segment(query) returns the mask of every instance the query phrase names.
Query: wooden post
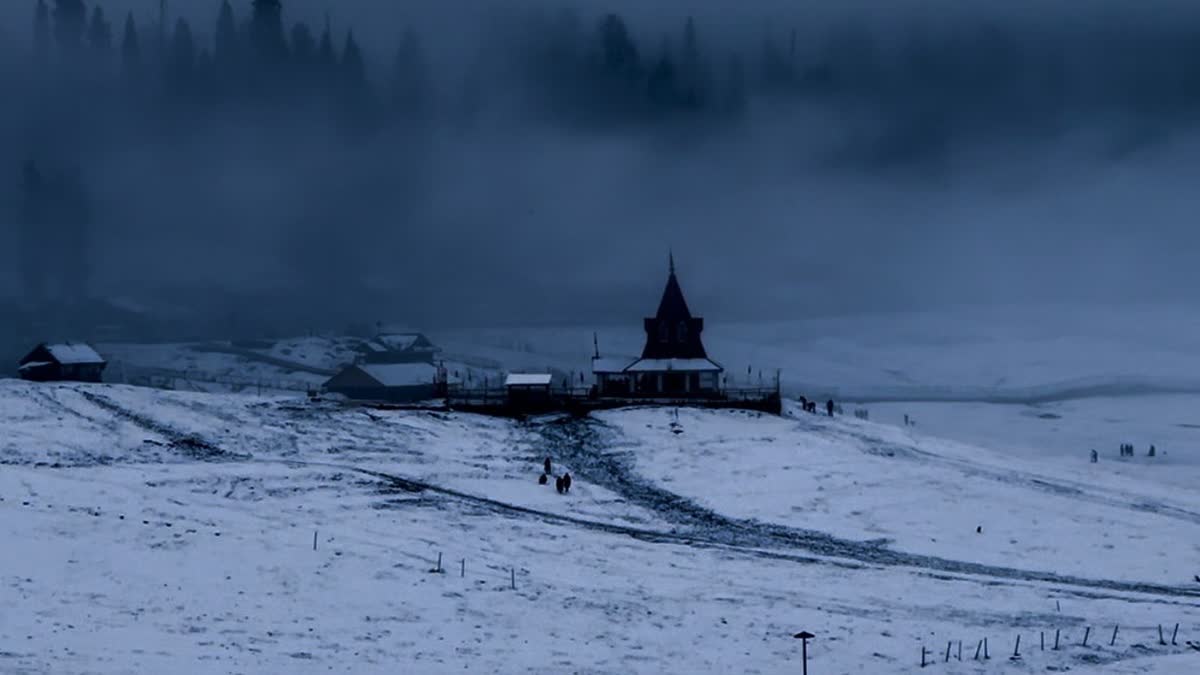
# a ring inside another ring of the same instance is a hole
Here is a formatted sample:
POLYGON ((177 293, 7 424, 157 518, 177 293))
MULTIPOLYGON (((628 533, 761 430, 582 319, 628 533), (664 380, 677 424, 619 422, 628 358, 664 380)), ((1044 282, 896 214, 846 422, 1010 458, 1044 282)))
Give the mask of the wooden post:
POLYGON ((1172 639, 1171 644, 1176 646, 1176 637, 1178 632, 1179 624, 1180 623, 1176 623, 1172 635, 1172 639))
POLYGON ((1091 626, 1087 627, 1085 631, 1085 635, 1083 639, 1082 646, 1086 647, 1087 646, 1088 638, 1090 634, 1090 627, 1091 626))
POLYGON ((1056 628, 1055 635, 1055 640, 1053 650, 1058 650, 1059 648, 1060 629, 1056 628))
POLYGON ((950 659, 951 649, 952 645, 952 641, 948 641, 947 648, 945 654, 944 662, 948 662, 950 659))
POLYGON ((1021 636, 1019 633, 1016 638, 1013 656, 1015 658, 1019 658, 1019 649, 1021 636))
POLYGON ((1111 640, 1110 641, 1110 646, 1115 645, 1115 641, 1118 633, 1119 625, 1115 625, 1111 640))
POLYGON ((962 660, 962 640, 958 640, 957 656, 957 660, 961 662, 962 660))
POLYGON ((511 578, 511 586, 512 590, 516 590, 515 579, 515 566, 514 568, 510 568, 511 578))
POLYGON ((316 551, 317 549, 317 538, 318 534, 317 531, 314 531, 313 540, 313 550, 316 551))
POLYGON ((983 641, 984 649, 984 660, 989 660, 990 658, 988 647, 988 638, 985 637, 983 641))
POLYGON ((1040 650, 1043 651, 1045 650, 1045 632, 1041 630, 1040 635, 1040 650))
POLYGON ((926 660, 927 650, 923 645, 921 648, 921 667, 924 668, 927 664, 926 660))
POLYGON ((437 561, 436 572, 442 572, 442 554, 443 553, 439 552, 437 561))
POLYGON ((461 560, 461 572, 460 576, 465 579, 465 558, 461 560))
POLYGON ((1166 643, 1164 639, 1162 625, 1160 624, 1158 626, 1159 644, 1165 647, 1166 643))
POLYGON ((980 657, 980 653, 982 648, 983 641, 981 639, 977 644, 977 648, 973 658, 977 661, 980 657))

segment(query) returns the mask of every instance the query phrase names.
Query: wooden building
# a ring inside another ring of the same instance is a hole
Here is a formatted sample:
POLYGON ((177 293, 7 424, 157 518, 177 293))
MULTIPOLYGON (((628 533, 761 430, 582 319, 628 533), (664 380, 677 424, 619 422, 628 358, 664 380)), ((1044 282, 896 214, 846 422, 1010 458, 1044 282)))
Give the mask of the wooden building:
POLYGON ((538 405, 548 403, 551 398, 551 390, 553 375, 549 373, 511 373, 506 376, 504 384, 509 403, 515 405, 538 405))
POLYGON ((427 363, 365 363, 348 366, 322 385, 325 391, 345 396, 350 399, 394 403, 412 403, 445 397, 448 384, 446 369, 427 363))
POLYGON ((40 382, 60 381, 101 382, 103 372, 108 363, 91 346, 81 343, 44 343, 39 345, 19 361, 18 373, 22 379, 40 382))
POLYGON ((703 318, 692 315, 678 281, 672 256, 670 260, 668 279, 655 316, 644 319, 643 323, 646 339, 641 358, 628 362, 599 357, 598 349, 593 361, 593 372, 596 378, 598 392, 603 396, 637 396, 683 398, 720 397, 723 367, 708 357, 701 336, 704 326, 703 318))
POLYGON ((364 343, 360 351, 362 362, 370 364, 426 363, 434 364, 440 349, 421 333, 381 333, 364 343))

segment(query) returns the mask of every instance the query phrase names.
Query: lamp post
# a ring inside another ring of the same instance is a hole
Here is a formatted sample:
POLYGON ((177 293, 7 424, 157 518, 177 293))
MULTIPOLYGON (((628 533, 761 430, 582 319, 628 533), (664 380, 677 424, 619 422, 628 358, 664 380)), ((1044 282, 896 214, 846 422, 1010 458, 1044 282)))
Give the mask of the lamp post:
POLYGON ((795 638, 802 640, 802 675, 807 675, 807 641, 815 636, 807 631, 803 631, 792 636, 795 638))

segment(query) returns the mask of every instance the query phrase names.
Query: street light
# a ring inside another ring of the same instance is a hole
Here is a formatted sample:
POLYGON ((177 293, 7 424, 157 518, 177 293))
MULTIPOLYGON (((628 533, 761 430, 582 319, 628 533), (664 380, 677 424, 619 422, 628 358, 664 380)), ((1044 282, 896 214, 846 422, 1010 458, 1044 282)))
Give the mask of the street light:
POLYGON ((793 635, 794 638, 802 640, 802 675, 807 675, 807 641, 815 636, 807 631, 803 631, 793 635))

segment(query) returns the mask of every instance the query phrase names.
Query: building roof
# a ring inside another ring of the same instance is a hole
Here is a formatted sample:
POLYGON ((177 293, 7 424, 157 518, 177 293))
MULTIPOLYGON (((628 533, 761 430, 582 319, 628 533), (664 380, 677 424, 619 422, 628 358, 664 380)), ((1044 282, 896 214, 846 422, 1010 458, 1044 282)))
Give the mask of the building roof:
POLYGON ((552 383, 553 376, 547 373, 511 373, 506 376, 505 386, 548 386, 552 383))
POLYGON ((83 343, 62 342, 64 343, 44 343, 37 347, 21 360, 22 365, 35 361, 40 362, 56 362, 63 365, 98 364, 107 363, 91 346, 83 343))
POLYGON ((412 350, 436 350, 433 344, 421 333, 385 333, 376 336, 366 343, 366 348, 371 351, 378 352, 400 352, 412 350))
POLYGON ((592 372, 597 374, 604 373, 608 374, 624 372, 629 365, 636 361, 636 359, 625 357, 594 357, 592 360, 592 372))
POLYGON ((676 321, 685 320, 691 318, 691 314, 677 279, 672 255, 670 259, 668 280, 658 307, 655 318, 661 320, 676 321))
POLYGON ((708 358, 682 359, 668 358, 670 359, 640 359, 626 367, 625 372, 666 372, 670 371, 691 372, 723 372, 723 367, 708 358))
POLYGON ((423 385, 435 383, 438 375, 438 370, 434 365, 426 363, 402 363, 398 364, 362 364, 354 366, 384 387, 398 387, 423 385))
POLYGON ((52 365, 54 364, 52 362, 44 361, 32 361, 20 365, 18 369, 19 371, 32 370, 42 367, 52 365))

